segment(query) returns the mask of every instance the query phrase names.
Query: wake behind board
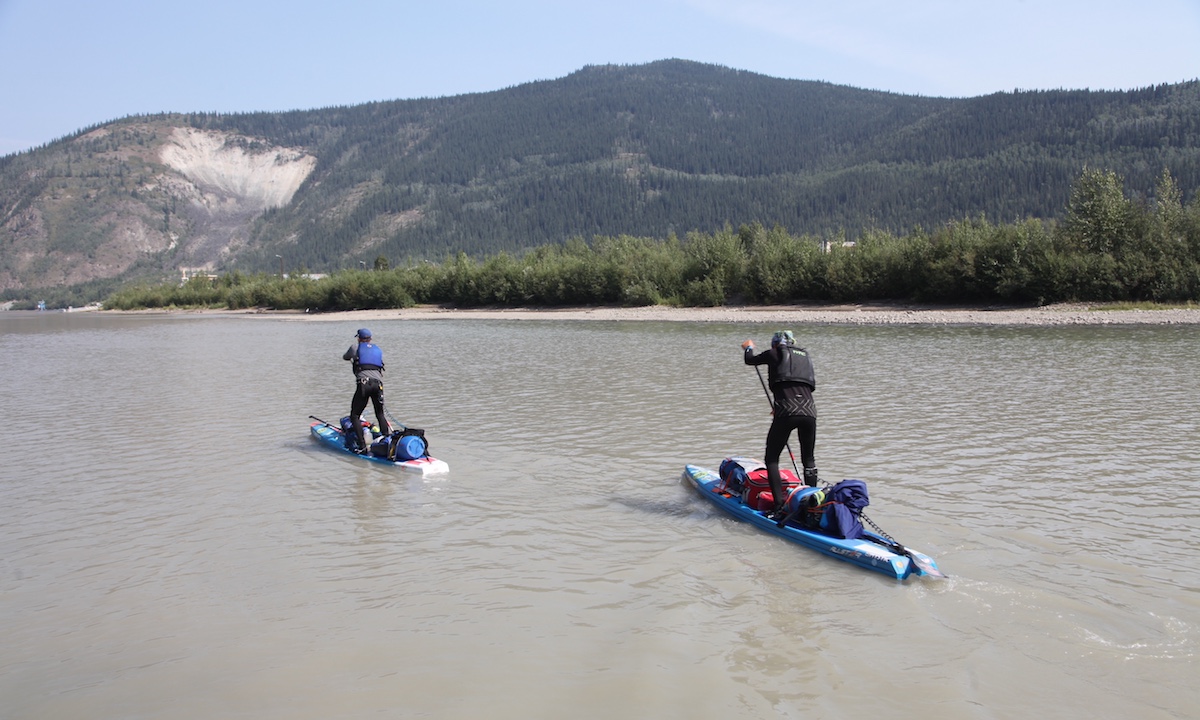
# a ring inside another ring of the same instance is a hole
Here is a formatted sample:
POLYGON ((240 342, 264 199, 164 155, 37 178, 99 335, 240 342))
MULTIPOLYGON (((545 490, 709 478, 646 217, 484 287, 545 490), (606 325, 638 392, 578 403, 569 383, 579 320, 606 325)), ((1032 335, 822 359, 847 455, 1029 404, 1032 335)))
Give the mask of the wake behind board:
POLYGON ((345 446, 345 437, 340 428, 333 426, 325 422, 320 421, 312 423, 310 427, 312 435, 323 444, 334 450, 362 460, 399 468, 405 471, 417 473, 423 476, 444 474, 450 472, 447 462, 428 456, 409 460, 390 460, 384 457, 356 453, 345 446))
MULTIPOLYGON (((782 528, 762 511, 750 507, 742 502, 740 497, 723 490, 724 484, 716 471, 688 464, 681 476, 706 499, 736 519, 747 522, 759 529, 828 556, 902 580, 910 576, 941 575, 934 561, 925 555, 907 548, 903 554, 893 551, 894 544, 874 533, 865 530, 865 538, 849 540, 800 528, 790 523, 782 528)), ((816 491, 816 488, 803 488, 797 492, 800 497, 816 491)))

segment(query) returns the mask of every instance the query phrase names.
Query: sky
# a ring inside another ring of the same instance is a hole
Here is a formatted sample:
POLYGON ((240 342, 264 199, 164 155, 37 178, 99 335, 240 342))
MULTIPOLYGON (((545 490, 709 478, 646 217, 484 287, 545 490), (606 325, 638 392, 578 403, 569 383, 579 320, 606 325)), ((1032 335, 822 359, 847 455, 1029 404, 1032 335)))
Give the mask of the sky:
POLYGON ((271 0, 0 0, 0 156, 33 148, 88 127, 131 115, 165 112, 229 112, 282 111, 491 91, 535 81, 561 78, 587 65, 634 65, 675 57, 788 79, 811 80, 911 95, 971 97, 1018 89, 1128 89, 1200 79, 1200 0, 629 0, 271 0))

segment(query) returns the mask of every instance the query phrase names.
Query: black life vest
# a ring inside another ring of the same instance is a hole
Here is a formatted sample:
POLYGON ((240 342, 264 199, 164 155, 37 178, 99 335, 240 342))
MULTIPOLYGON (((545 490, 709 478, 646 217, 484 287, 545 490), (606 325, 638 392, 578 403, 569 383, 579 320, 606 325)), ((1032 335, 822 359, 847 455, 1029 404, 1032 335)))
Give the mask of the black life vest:
POLYGON ((806 384, 811 388, 815 389, 815 373, 811 359, 807 351, 802 348, 789 345, 781 345, 776 348, 779 356, 769 366, 770 385, 774 387, 783 383, 801 383, 806 384))

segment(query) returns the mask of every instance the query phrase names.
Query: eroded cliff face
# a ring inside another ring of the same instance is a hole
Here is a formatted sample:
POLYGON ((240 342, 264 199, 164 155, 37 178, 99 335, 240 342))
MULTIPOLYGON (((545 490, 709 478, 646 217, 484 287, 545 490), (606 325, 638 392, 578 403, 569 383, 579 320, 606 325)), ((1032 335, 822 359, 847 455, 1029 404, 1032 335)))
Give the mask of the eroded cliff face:
MULTIPOLYGON (((271 208, 287 205, 316 165, 316 159, 299 150, 270 146, 240 136, 176 127, 159 150, 160 162, 180 175, 161 178, 172 196, 186 200, 188 228, 179 250, 185 265, 210 268, 246 243, 250 224, 263 212, 271 208)), ((176 213, 184 212, 176 205, 176 213)))
POLYGON ((171 273, 179 267, 212 268, 246 244, 253 221, 268 209, 287 205, 315 167, 316 159, 299 149, 276 147, 255 139, 232 134, 149 124, 97 129, 53 151, 58 154, 40 166, 31 166, 21 179, 20 191, 6 197, 0 213, 0 289, 70 285, 96 279, 119 277, 141 262, 171 273))
POLYGON ((288 204, 315 165, 316 159, 298 150, 268 146, 237 136, 185 128, 175 128, 158 152, 162 163, 179 172, 209 196, 233 202, 243 209, 260 211, 288 204))

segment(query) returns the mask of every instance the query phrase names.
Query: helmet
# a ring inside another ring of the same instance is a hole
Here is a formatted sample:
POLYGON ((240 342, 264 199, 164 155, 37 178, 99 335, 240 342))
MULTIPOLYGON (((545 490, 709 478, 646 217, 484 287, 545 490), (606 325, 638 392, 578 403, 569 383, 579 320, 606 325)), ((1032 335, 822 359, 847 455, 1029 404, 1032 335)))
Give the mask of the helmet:
POLYGON ((370 330, 366 328, 362 328, 357 331, 357 337, 361 340, 368 340, 372 338, 372 334, 370 330))
POLYGON ((780 345, 790 346, 794 344, 794 337, 792 332, 788 330, 781 330, 774 333, 771 342, 771 346, 774 347, 780 345))

